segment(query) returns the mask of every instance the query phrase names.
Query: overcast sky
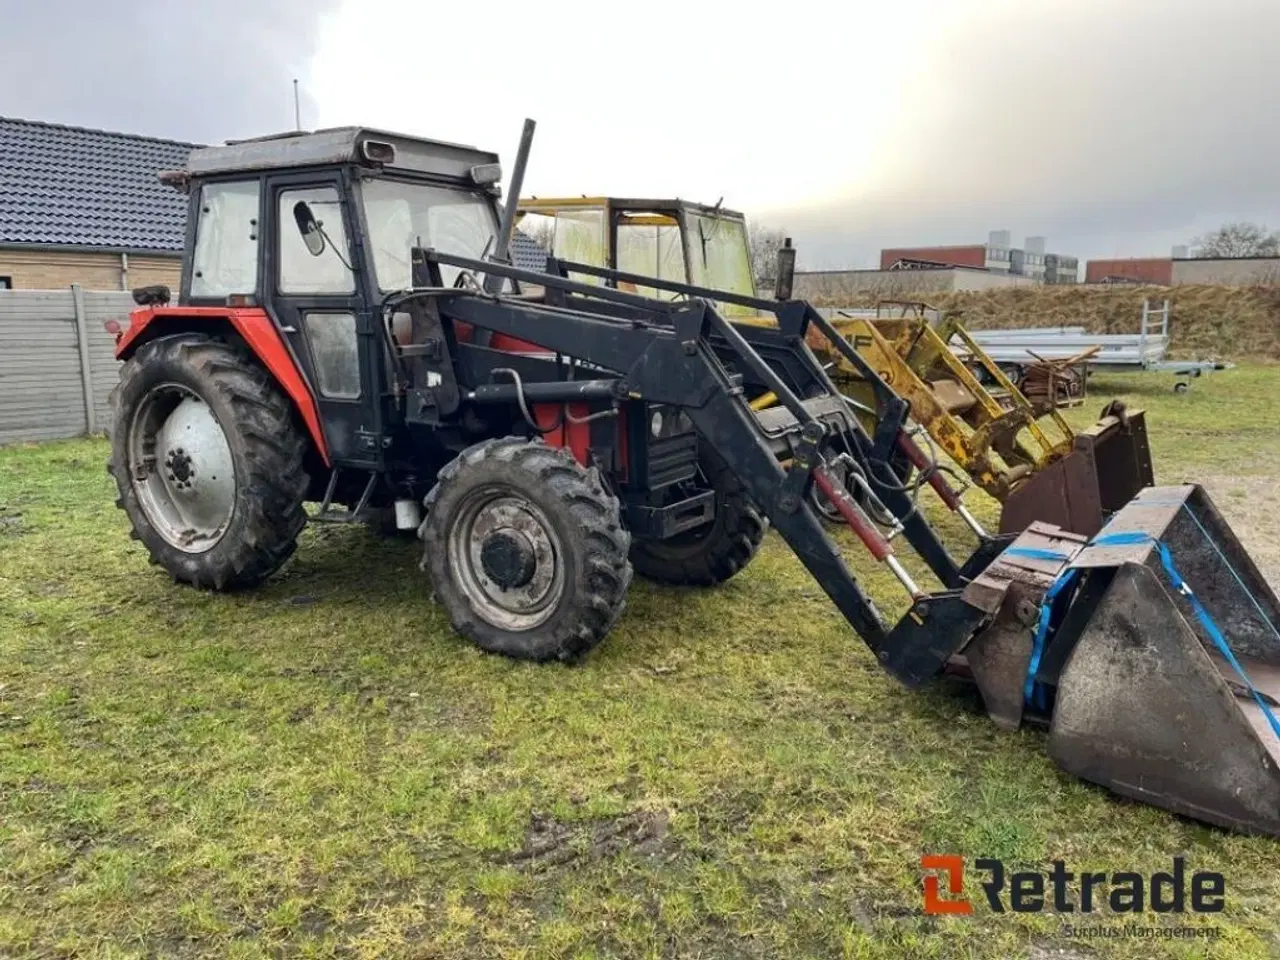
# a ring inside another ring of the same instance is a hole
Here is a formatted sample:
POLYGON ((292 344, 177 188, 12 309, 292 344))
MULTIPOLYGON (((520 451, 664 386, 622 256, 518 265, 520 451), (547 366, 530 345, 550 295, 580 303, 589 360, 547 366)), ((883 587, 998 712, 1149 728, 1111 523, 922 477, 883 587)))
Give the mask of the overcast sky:
POLYGON ((291 77, 301 79, 303 126, 364 123, 496 149, 511 162, 524 116, 540 121, 525 193, 671 195, 724 204, 793 233, 808 268, 871 265, 881 245, 982 242, 991 228, 1048 236, 1050 250, 1089 256, 1158 255, 1227 219, 1252 218, 1280 227, 1280 125, 1273 103, 1280 0, 853 0, 737 6, 682 0, 460 4, 401 0, 225 0, 211 1, 2 0, 5 15, 0 37, 0 114, 207 142, 286 129, 293 123, 291 77))

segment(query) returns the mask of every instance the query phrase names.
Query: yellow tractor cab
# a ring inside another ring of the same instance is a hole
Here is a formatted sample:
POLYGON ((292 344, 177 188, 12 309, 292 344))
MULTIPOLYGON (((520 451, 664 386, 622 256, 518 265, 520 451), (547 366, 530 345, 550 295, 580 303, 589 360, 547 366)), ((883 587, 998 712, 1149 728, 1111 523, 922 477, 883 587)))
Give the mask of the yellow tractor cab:
MULTIPOLYGON (((608 197, 532 198, 519 201, 517 228, 558 259, 714 289, 749 297, 756 296, 745 217, 739 212, 677 199, 628 199, 608 197)), ((620 290, 665 299, 678 296, 659 289, 618 281, 620 290)), ((721 313, 738 321, 757 315, 751 308, 720 303, 721 313)), ((574 274, 574 279, 597 283, 600 278, 574 274)), ((771 315, 761 321, 772 323, 771 315)))

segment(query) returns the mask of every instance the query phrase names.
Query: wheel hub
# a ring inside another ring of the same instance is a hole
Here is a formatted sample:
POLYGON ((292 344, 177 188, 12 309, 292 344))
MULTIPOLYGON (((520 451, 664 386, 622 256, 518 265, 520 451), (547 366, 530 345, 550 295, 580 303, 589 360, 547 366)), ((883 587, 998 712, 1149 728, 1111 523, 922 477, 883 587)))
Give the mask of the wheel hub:
POLYGON ((533 546, 526 535, 517 530, 505 529, 492 533, 483 543, 479 552, 483 572, 502 589, 507 590, 527 585, 535 573, 537 562, 533 546))
POLYGON ((494 625, 506 630, 529 630, 541 625, 551 616, 564 593, 563 549, 552 525, 543 511, 528 499, 502 489, 489 488, 476 490, 462 507, 447 540, 450 562, 477 615, 494 625))
POLYGON ((168 479, 180 486, 189 486, 194 472, 191 458, 181 447, 167 451, 165 463, 168 473, 168 479))
POLYGON ((129 441, 130 467, 139 501, 152 526, 172 545, 195 554, 209 549, 222 537, 234 512, 236 486, 234 462, 227 436, 208 405, 188 388, 174 384, 162 384, 153 389, 140 404, 131 423, 129 441))

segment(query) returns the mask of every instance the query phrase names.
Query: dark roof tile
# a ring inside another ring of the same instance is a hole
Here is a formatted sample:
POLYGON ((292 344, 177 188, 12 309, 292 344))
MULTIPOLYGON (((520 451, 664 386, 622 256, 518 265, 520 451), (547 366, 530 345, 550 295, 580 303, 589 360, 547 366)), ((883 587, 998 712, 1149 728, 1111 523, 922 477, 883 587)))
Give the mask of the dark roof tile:
POLYGON ((187 198, 156 179, 158 171, 185 167, 192 144, 39 122, 0 117, 0 243, 29 243, 179 252, 183 249, 187 198))

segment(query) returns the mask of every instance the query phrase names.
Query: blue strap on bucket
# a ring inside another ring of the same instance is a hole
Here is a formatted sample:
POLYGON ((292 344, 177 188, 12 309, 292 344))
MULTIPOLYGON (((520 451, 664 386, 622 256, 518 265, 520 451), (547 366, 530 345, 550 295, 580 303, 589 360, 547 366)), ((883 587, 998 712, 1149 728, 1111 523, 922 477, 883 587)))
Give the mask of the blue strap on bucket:
MULTIPOLYGON (((1280 721, 1255 686, 1235 656, 1219 627, 1177 570, 1168 545, 1147 533, 1139 531, 1119 531, 1100 534, 1090 541, 1090 546, 1123 546, 1153 544, 1158 551, 1164 571, 1174 589, 1187 599, 1198 620, 1220 653, 1237 673, 1262 712, 1276 736, 1280 739, 1280 721)), ((1024 700, 1032 703, 1036 686, 1035 679, 1044 651, 1055 601, 1059 594, 1077 579, 1079 569, 1068 567, 1061 572, 1043 598, 1024 685, 1024 700)), ((1011 547, 1005 553, 1010 556, 1043 560, 1070 560, 1066 554, 1039 548, 1011 547)), ((1189 508, 1183 502, 1182 507, 1190 514, 1252 602, 1261 611, 1261 607, 1189 508)), ((1264 620, 1275 630, 1275 625, 1263 614, 1264 620)))
POLYGON ((1255 686, 1231 650, 1225 637, 1211 616, 1178 571, 1175 565, 1168 545, 1143 532, 1118 532, 1099 535, 1090 543, 1100 546, 1115 546, 1153 544, 1158 550, 1163 568, 1172 586, 1188 600, 1198 620, 1220 653, 1238 675, 1259 707, 1276 736, 1280 739, 1280 721, 1255 686))
POLYGON ((1059 551, 1041 548, 1011 546, 1004 551, 1003 556, 1051 561, 1066 561, 1071 559, 1070 555, 1059 551))
MULTIPOLYGON (((1035 691, 1035 676, 1038 671, 1048 636, 1054 604, 1058 595, 1076 580, 1079 571, 1070 567, 1062 570, 1042 599, 1023 691, 1025 702, 1033 702, 1035 691)), ((1048 549, 1016 546, 1006 549, 1005 555, 1019 558, 1052 561, 1067 561, 1071 559, 1070 554, 1048 549)))

